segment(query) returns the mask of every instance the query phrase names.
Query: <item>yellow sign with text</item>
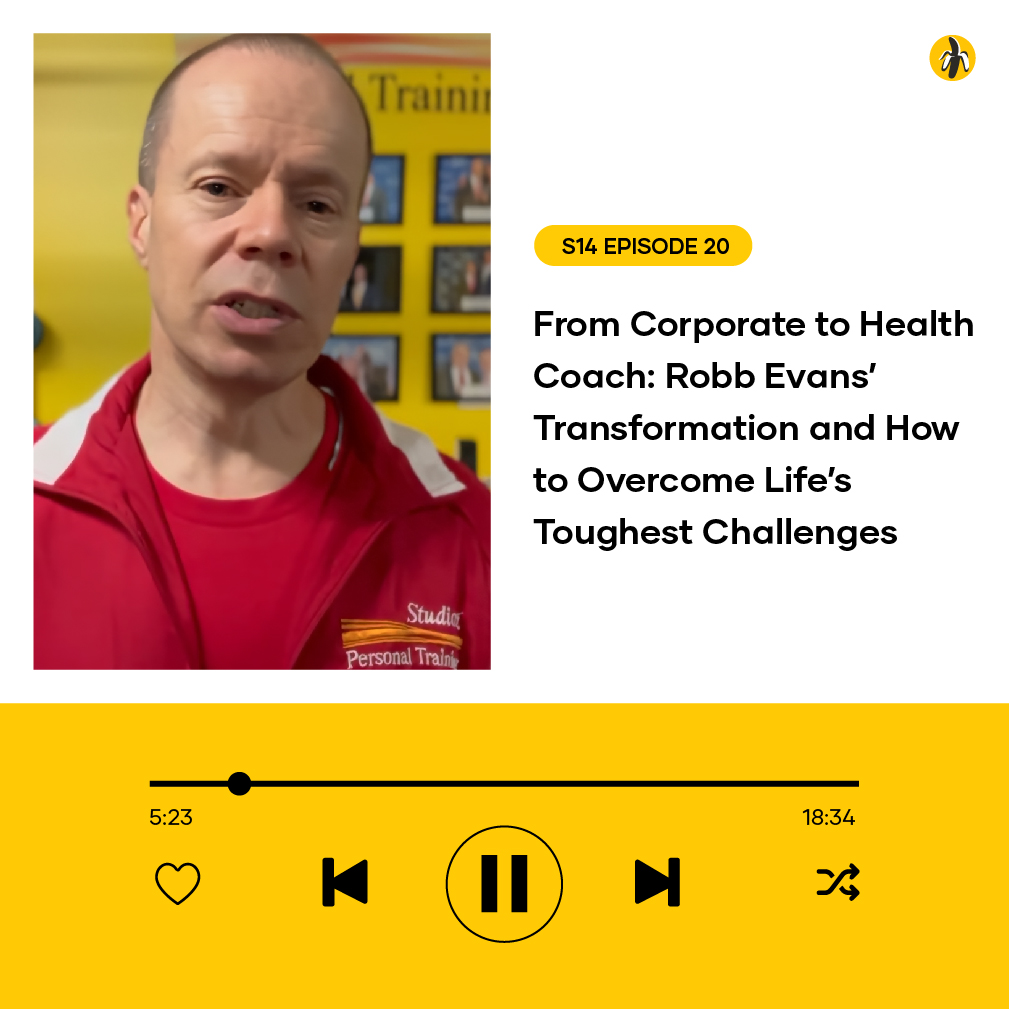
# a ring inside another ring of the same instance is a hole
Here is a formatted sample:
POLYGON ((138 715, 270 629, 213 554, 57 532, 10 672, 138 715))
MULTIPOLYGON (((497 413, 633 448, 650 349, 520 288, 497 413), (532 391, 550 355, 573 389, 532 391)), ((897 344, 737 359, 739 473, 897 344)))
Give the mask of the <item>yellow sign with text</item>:
POLYGON ((6 786, 3 1002, 12 1006, 544 1006, 981 1006, 1000 1002, 1006 933, 1000 887, 1005 850, 1006 705, 787 705, 6 705, 0 723, 6 786))
POLYGON ((567 226, 555 225, 542 228, 535 238, 535 254, 545 264, 555 266, 590 265, 659 266, 734 266, 743 263, 752 252, 752 239, 744 229, 736 226, 680 225, 633 226, 625 225, 583 225, 567 226))

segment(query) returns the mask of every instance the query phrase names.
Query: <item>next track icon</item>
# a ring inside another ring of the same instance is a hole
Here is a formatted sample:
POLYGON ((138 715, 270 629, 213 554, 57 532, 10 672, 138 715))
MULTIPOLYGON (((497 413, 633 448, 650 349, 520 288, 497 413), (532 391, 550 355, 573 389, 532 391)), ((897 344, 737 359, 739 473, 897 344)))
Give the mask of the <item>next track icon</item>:
POLYGON ((669 907, 680 907, 680 858, 671 856, 668 860, 668 874, 663 874, 640 860, 635 860, 635 904, 639 904, 662 892, 667 892, 667 903, 669 907))

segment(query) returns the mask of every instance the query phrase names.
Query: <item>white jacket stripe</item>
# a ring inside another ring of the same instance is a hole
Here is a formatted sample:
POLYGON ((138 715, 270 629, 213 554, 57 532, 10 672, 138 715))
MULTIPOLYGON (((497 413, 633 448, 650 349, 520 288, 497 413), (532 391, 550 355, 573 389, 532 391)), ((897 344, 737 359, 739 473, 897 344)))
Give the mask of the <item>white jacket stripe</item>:
POLYGON ((102 386, 90 400, 66 413, 49 428, 34 445, 34 481, 52 486, 70 466, 83 444, 89 420, 99 409, 105 397, 126 370, 122 369, 102 386))
POLYGON ((439 497, 465 490, 465 486, 445 464, 430 438, 416 430, 392 421, 380 412, 376 411, 392 444, 403 452, 417 477, 431 496, 439 497))

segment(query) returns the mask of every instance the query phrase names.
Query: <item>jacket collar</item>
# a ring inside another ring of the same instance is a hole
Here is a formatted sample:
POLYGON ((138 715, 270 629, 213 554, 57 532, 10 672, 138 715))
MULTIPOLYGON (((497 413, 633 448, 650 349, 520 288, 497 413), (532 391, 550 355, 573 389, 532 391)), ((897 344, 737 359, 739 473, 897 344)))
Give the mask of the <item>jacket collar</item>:
MULTIPOLYGON (((151 370, 149 354, 108 381, 89 401, 65 414, 40 437, 34 447, 34 480, 37 485, 80 496, 117 512, 121 502, 122 482, 111 477, 122 476, 121 464, 126 463, 132 472, 138 460, 126 448, 126 443, 134 440, 128 429, 136 399, 151 370)), ((406 489, 410 508, 465 489, 425 435, 380 415, 345 372, 329 358, 322 355, 309 371, 309 380, 336 396, 341 415, 340 450, 348 449, 375 476, 378 487, 388 488, 401 503, 406 489), (343 431, 351 431, 349 444, 344 445, 343 431)))

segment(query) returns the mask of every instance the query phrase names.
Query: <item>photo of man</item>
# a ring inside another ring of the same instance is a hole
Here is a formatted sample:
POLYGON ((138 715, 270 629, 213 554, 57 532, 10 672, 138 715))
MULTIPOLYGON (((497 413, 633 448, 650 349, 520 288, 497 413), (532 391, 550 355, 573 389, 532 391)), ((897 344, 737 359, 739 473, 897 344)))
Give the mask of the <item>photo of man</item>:
POLYGON ((388 197, 385 190, 376 182, 374 172, 370 170, 368 174, 359 215, 362 223, 385 223, 388 218, 388 197))
POLYGON ((129 244, 147 276, 150 300, 149 353, 108 380, 89 401, 36 431, 34 455, 35 556, 34 591, 36 668, 210 669, 487 668, 489 661, 489 494, 468 469, 439 453, 427 436, 378 415, 354 378, 323 353, 343 296, 352 311, 365 311, 399 285, 399 248, 360 250, 359 212, 372 158, 370 124, 362 102, 326 49, 305 35, 229 35, 180 62, 157 89, 139 145, 139 178, 128 194, 129 244), (415 619, 417 613, 455 613, 451 634, 415 619))
POLYGON ((385 402, 398 400, 399 376, 399 338, 395 336, 331 336, 324 346, 323 353, 337 362, 357 384, 363 393, 373 402, 385 402))
POLYGON ((490 337, 486 334, 436 334, 433 339, 433 391, 435 400, 452 401, 462 401, 467 400, 490 401, 490 337))
POLYGON ((491 274, 491 252, 490 247, 486 247, 483 252, 479 268, 476 294, 490 296, 491 274))
POLYGON ((490 397, 491 356, 491 350, 489 345, 479 350, 477 356, 478 366, 478 370, 480 377, 480 382, 486 389, 486 398, 490 397))
POLYGON ((343 290, 339 307, 341 312, 398 312, 400 299, 400 273, 401 251, 398 247, 362 247, 349 279, 343 290))
POLYGON ((491 259, 489 246, 441 246, 434 249, 433 281, 433 300, 432 311, 438 313, 458 312, 467 313, 490 312, 491 259))
POLYGON ((378 291, 375 285, 370 283, 367 266, 359 261, 354 267, 350 280, 344 290, 344 295, 340 305, 341 311, 376 311, 380 307, 378 291))
POLYGON ((359 213, 362 224, 396 224, 402 222, 402 198, 404 157, 395 155, 375 155, 366 182, 359 213))
POLYGON ((491 188, 489 155, 450 155, 439 157, 437 166, 436 223, 451 223, 484 224, 490 223, 491 188))

